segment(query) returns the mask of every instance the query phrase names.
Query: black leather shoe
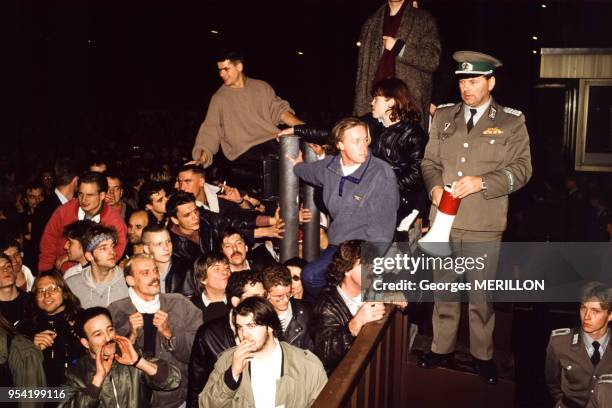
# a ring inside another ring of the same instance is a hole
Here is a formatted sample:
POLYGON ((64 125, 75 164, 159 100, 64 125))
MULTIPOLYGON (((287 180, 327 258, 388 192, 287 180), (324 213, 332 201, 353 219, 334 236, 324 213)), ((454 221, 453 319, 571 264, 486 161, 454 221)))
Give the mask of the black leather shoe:
POLYGON ((441 365, 447 364, 453 357, 453 353, 441 354, 436 353, 429 351, 424 354, 419 358, 417 362, 417 366, 423 368, 435 368, 441 365))
POLYGON ((474 357, 473 356, 474 368, 477 374, 482 378, 484 382, 491 385, 496 384, 498 379, 496 365, 493 360, 480 360, 474 357))

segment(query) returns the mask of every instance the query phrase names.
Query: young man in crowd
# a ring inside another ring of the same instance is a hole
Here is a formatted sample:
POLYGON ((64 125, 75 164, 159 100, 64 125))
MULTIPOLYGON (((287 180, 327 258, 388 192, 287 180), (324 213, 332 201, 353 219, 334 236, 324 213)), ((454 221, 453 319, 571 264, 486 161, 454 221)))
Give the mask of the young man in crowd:
MULTIPOLYGON (((129 297, 112 303, 109 307, 117 332, 128 337, 130 342, 142 349, 144 355, 157 357, 171 363, 180 369, 183 378, 187 378, 187 367, 196 330, 202 323, 202 316, 200 310, 181 294, 160 293, 160 278, 158 269, 152 256, 145 254, 141 254, 130 258, 125 269, 125 279, 129 287, 129 297)), ((187 395, 187 382, 183 380, 177 390, 170 392, 153 392, 151 407, 175 408, 184 405, 187 395)))
POLYGON ((154 181, 146 181, 141 187, 138 193, 139 208, 147 211, 149 218, 149 224, 157 223, 166 225, 165 224, 166 204, 169 199, 162 183, 154 181))
MULTIPOLYGON (((202 325, 197 331, 189 363, 189 385, 187 403, 188 408, 198 408, 198 397, 205 385, 219 355, 224 351, 238 344, 235 327, 231 319, 231 312, 225 315, 202 325)), ((227 298, 233 309, 243 300, 254 296, 265 298, 266 294, 260 273, 252 270, 231 274, 226 288, 227 298)))
POLYGON ((301 279, 301 275, 302 271, 307 264, 307 263, 303 258, 294 257, 283 263, 289 270, 291 274, 291 279, 292 293, 294 299, 304 300, 304 290, 301 279))
POLYGON ((144 245, 142 240, 142 236, 143 230, 147 227, 149 223, 149 219, 146 211, 140 210, 134 212, 129 216, 127 225, 128 241, 131 246, 127 252, 130 256, 144 252, 144 245))
POLYGON ((34 277, 31 271, 27 266, 23 264, 23 256, 22 247, 16 236, 7 233, 6 235, 0 237, 0 251, 10 259, 14 270, 16 274, 16 286, 23 291, 28 292, 31 290, 34 282, 34 277))
POLYGON ((247 258, 249 248, 244 239, 241 232, 239 230, 232 228, 228 228, 222 232, 220 236, 221 242, 221 249, 228 261, 231 272, 237 272, 252 269, 252 265, 247 258))
POLYGON ((119 174, 112 172, 107 172, 105 173, 108 185, 107 193, 105 197, 105 203, 112 209, 118 212, 122 219, 126 219, 129 214, 128 208, 123 198, 123 183, 121 178, 119 174))
MULTIPOLYGON (((114 228, 117 233, 118 240, 116 249, 117 259, 120 259, 127 245, 126 237, 127 233, 126 225, 119 215, 103 202, 108 188, 106 179, 102 174, 94 172, 87 172, 80 177, 78 183, 78 198, 74 198, 57 209, 51 217, 44 230, 40 245, 40 255, 38 267, 39 272, 54 268, 55 260, 64 254, 64 245, 63 230, 67 225, 79 220, 87 219, 100 224, 114 228)), ((62 265, 62 271, 68 269, 73 263, 62 265)))
POLYGON ((87 231, 96 224, 89 220, 81 220, 68 225, 64 228, 64 233, 63 235, 66 240, 64 247, 66 253, 64 257, 58 259, 55 266, 61 266, 66 260, 77 263, 75 265, 66 270, 63 277, 67 279, 72 276, 79 274, 88 263, 87 259, 85 257, 83 240, 87 231))
POLYGON ((241 302, 232 313, 232 320, 236 328, 240 344, 222 353, 200 396, 200 407, 209 407, 230 406, 234 407, 253 406, 273 406, 284 405, 296 407, 306 407, 312 405, 327 381, 326 373, 319 359, 310 352, 290 345, 279 340, 282 330, 278 317, 271 304, 262 298, 252 297, 241 302))
POLYGON ((374 243, 390 243, 393 239, 396 223, 396 215, 399 204, 399 192, 396 176, 389 164, 371 154, 368 147, 370 140, 367 124, 357 118, 347 118, 337 122, 332 131, 333 144, 340 153, 312 163, 303 163, 301 152, 296 159, 289 158, 295 164, 294 173, 303 180, 316 186, 323 187, 323 200, 333 220, 329 228, 329 245, 316 260, 309 263, 302 272, 302 280, 308 295, 315 297, 325 285, 325 270, 340 243, 354 239, 361 239, 374 243))
POLYGON ((15 325, 21 321, 25 316, 26 305, 29 297, 27 293, 17 288, 16 281, 16 275, 13 266, 9 257, 0 252, 0 312, 10 324, 15 325))
POLYGON ((283 340, 294 346, 305 349, 313 350, 313 344, 311 336, 309 332, 310 308, 305 302, 293 298, 292 291, 292 283, 291 274, 286 266, 278 264, 264 268, 262 274, 264 287, 267 293, 267 298, 270 303, 278 315, 282 328, 283 340))
POLYGON ((152 389, 158 392, 168 392, 177 388, 181 381, 181 375, 178 368, 161 359, 140 356, 128 339, 116 334, 110 312, 103 307, 94 307, 84 310, 79 314, 75 327, 82 345, 87 349, 87 354, 80 359, 75 367, 67 370, 66 374, 67 380, 63 387, 65 391, 67 399, 62 406, 71 408, 93 406, 118 407, 139 407, 150 406, 152 389))
POLYGON ((314 352, 322 361, 328 373, 332 372, 342 359, 365 324, 382 319, 385 312, 384 304, 379 302, 366 303, 361 300, 361 249, 362 241, 352 240, 341 244, 332 259, 327 271, 327 277, 328 287, 321 293, 313 307, 311 319, 311 331, 314 341, 314 352))
POLYGON ((128 290, 123 277, 123 272, 116 262, 115 246, 117 239, 114 229, 95 223, 85 234, 83 240, 85 251, 85 257, 89 264, 82 272, 67 279, 66 282, 72 291, 80 300, 84 308, 99 306, 107 307, 112 302, 128 296, 128 290))
POLYGON ((612 359, 611 330, 608 325, 612 319, 612 290, 609 286, 598 283, 591 283, 584 288, 580 308, 580 317, 581 327, 572 329, 566 328, 553 330, 550 339, 546 356, 546 380, 550 394, 556 407, 585 406, 592 406, 595 402, 595 389, 600 377, 606 374, 612 374, 612 359))
POLYGON ((142 233, 142 238, 144 246, 144 253, 149 254, 153 257, 160 274, 161 288, 161 293, 180 293, 187 297, 191 298, 198 293, 198 284, 194 274, 194 265, 186 260, 173 255, 173 247, 169 232, 166 228, 158 224, 154 224, 145 228, 142 233))
POLYGON ((206 257, 201 256, 195 261, 194 268, 196 281, 202 286, 201 294, 195 296, 191 299, 195 306, 202 310, 204 323, 227 315, 230 309, 227 297, 226 290, 231 273, 229 264, 225 256, 219 252, 212 252, 206 257))

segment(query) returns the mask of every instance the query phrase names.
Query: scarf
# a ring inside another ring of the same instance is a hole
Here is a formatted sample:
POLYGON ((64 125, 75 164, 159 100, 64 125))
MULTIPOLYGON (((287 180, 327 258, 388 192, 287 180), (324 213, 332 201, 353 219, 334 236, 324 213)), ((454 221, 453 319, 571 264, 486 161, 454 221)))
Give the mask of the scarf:
POLYGON ((156 312, 160 310, 160 295, 156 295, 154 299, 150 301, 146 301, 139 297, 135 292, 131 286, 128 290, 128 294, 133 304, 138 312, 141 313, 155 314, 156 312))

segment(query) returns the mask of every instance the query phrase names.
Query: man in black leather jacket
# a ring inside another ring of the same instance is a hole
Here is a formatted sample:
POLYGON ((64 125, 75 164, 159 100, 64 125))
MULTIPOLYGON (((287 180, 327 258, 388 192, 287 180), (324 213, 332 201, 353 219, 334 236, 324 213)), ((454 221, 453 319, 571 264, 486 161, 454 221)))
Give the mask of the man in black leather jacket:
POLYGON ((205 255, 219 247, 219 232, 226 228, 231 227, 241 230, 246 238, 251 241, 260 237, 275 237, 280 238, 283 231, 283 222, 278 218, 259 215, 255 212, 243 212, 235 214, 220 215, 207 210, 198 208, 195 203, 195 198, 191 193, 177 192, 171 196, 166 205, 167 214, 172 225, 169 229, 175 256, 185 259, 192 263, 201 255, 205 255))
POLYGON ((264 288, 266 289, 268 301, 271 303, 279 317, 283 331, 283 341, 297 347, 313 351, 314 347, 311 336, 308 330, 310 318, 310 307, 306 302, 292 298, 291 279, 291 274, 288 268, 283 265, 278 264, 265 267, 262 272, 264 288))
POLYGON ((198 286, 194 275, 193 264, 187 260, 173 255, 173 247, 169 232, 166 228, 158 224, 153 224, 146 227, 142 233, 142 239, 144 246, 144 252, 153 256, 161 277, 161 283, 162 293, 180 293, 190 298, 198 293, 198 286))
MULTIPOLYGON (((188 381, 187 408, 195 408, 199 406, 198 399, 220 354, 227 349, 236 346, 236 333, 231 320, 231 312, 227 315, 205 323, 198 330, 195 337, 189 362, 188 381)), ((253 296, 266 297, 265 291, 260 273, 253 270, 232 273, 227 286, 227 297, 233 308, 246 298, 253 296)))
POLYGON ((320 294, 314 306, 311 319, 310 332, 314 340, 314 352, 321 360, 328 374, 333 371, 350 348, 352 343, 366 323, 379 320, 383 317, 385 310, 384 304, 379 302, 371 302, 365 303, 361 301, 361 267, 360 258, 362 240, 351 240, 342 243, 338 248, 327 270, 327 278, 328 286, 320 294))

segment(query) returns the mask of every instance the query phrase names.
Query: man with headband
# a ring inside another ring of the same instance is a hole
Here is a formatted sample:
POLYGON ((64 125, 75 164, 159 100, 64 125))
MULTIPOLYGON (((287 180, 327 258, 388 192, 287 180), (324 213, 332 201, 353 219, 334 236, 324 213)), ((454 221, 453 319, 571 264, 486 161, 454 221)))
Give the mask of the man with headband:
POLYGON ((69 277, 66 282, 72 291, 80 300, 84 308, 99 306, 107 307, 112 302, 128 296, 128 289, 125 283, 122 269, 116 263, 116 255, 115 246, 117 242, 117 236, 114 229, 100 224, 94 224, 84 235, 83 240, 85 257, 89 264, 79 274, 69 277))

